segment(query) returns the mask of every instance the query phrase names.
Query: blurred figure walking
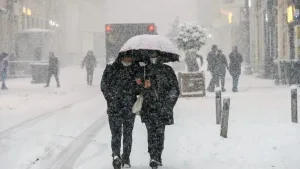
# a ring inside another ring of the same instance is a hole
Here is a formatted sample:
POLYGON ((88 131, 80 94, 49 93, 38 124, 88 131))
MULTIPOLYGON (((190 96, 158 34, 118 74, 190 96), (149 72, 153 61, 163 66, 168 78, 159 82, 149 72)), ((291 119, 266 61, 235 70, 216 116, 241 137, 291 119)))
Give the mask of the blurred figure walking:
POLYGON ((229 56, 230 62, 229 67, 229 71, 233 79, 233 86, 232 91, 234 92, 238 92, 238 88, 239 78, 241 74, 241 65, 243 61, 243 57, 242 56, 238 51, 238 47, 236 46, 234 46, 232 51, 229 56))
POLYGON ((225 86, 226 69, 228 69, 228 63, 226 57, 223 53, 221 49, 219 49, 218 52, 216 64, 216 74, 219 76, 218 79, 217 85, 218 87, 221 80, 221 87, 223 92, 225 92, 226 91, 225 86))
POLYGON ((49 87, 50 82, 52 75, 54 75, 57 85, 58 89, 60 87, 59 76, 58 78, 59 70, 59 61, 57 57, 55 56, 53 52, 50 52, 49 55, 49 61, 48 76, 47 83, 45 87, 49 87))
POLYGON ((97 61, 94 55, 93 51, 89 50, 82 63, 82 69, 85 65, 87 73, 87 83, 88 85, 92 85, 93 79, 93 74, 94 70, 97 65, 97 61))
POLYGON ((8 67, 8 54, 6 53, 2 53, 0 56, 0 73, 2 81, 1 91, 2 90, 6 90, 8 89, 5 82, 7 77, 8 67))

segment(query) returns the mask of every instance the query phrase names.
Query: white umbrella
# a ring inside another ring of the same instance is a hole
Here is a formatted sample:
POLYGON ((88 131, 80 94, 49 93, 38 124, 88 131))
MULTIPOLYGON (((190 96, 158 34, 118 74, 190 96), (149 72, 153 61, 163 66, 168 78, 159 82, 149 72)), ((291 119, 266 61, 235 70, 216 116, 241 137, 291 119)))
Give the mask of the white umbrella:
POLYGON ((145 34, 147 35, 141 35, 135 36, 129 39, 122 47, 120 51, 120 54, 125 53, 133 53, 142 51, 158 51, 160 52, 160 56, 163 57, 164 62, 177 61, 179 61, 179 51, 173 43, 167 38, 162 36, 156 35, 151 35, 145 34))

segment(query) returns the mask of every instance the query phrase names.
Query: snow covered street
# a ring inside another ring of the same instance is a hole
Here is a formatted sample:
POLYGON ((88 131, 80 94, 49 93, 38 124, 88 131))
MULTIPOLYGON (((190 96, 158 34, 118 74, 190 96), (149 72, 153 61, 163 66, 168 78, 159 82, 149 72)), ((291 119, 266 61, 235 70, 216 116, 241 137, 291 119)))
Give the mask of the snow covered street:
MULTIPOLYGON (((30 79, 14 79, 7 82, 9 90, 0 92, 0 169, 107 169, 112 168, 111 164, 110 133, 106 112, 106 104, 99 87, 102 69, 95 70, 95 77, 94 86, 89 87, 86 83, 85 70, 78 67, 65 68, 61 73, 61 88, 56 88, 54 79, 52 79, 50 88, 43 89, 43 85, 30 84, 30 79)), ((275 86, 273 81, 260 79, 252 76, 241 76, 240 93, 231 93, 231 78, 226 79, 227 95, 231 96, 231 102, 229 118, 229 130, 227 139, 220 137, 220 126, 215 124, 215 104, 214 93, 209 93, 206 98, 180 98, 175 109, 175 125, 167 127, 162 169, 213 169, 217 168, 232 169, 299 169, 300 131, 300 125, 291 123, 290 100, 290 88, 286 86, 275 86)), ((147 135, 145 127, 137 116, 133 136, 133 146, 131 158, 132 169, 148 169, 149 157, 147 150, 147 135)), ((208 84, 209 76, 206 80, 208 84)))

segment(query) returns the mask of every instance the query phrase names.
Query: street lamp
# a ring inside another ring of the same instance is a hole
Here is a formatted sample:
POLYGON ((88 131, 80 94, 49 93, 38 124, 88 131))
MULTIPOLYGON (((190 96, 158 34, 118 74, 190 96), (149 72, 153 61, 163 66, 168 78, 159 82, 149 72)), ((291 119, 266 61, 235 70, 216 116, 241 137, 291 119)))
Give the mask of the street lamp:
POLYGON ((228 15, 228 20, 229 24, 231 24, 233 20, 233 16, 231 12, 229 12, 228 15))

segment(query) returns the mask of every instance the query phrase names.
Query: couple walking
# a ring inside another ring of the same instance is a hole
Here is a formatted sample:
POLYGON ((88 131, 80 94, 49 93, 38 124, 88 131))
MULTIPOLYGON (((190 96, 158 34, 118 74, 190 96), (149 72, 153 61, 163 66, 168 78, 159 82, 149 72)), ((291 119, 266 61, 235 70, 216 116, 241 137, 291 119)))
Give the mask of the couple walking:
POLYGON ((212 51, 208 54, 207 58, 208 64, 208 71, 210 71, 212 75, 212 78, 210 82, 207 90, 210 92, 213 92, 215 88, 216 85, 218 88, 221 80, 221 87, 223 92, 225 92, 225 83, 226 69, 228 69, 231 76, 232 76, 233 82, 232 92, 237 92, 238 90, 238 85, 239 77, 241 74, 241 65, 243 61, 242 55, 238 52, 238 50, 237 46, 234 46, 232 51, 229 55, 229 67, 226 57, 222 52, 216 45, 212 45, 212 51))
POLYGON ((132 133, 136 115, 132 111, 133 106, 137 100, 137 95, 142 95, 143 97, 142 107, 140 113, 142 122, 145 123, 148 135, 148 150, 150 157, 150 167, 155 168, 162 165, 162 153, 164 148, 165 130, 165 126, 174 124, 173 109, 179 96, 179 91, 178 82, 174 71, 170 66, 163 64, 161 57, 159 52, 152 51, 147 53, 147 59, 142 63, 136 63, 132 57, 128 55, 123 56, 119 55, 115 62, 110 65, 108 65, 104 71, 101 83, 101 89, 107 102, 107 108, 108 117, 112 138, 111 143, 113 162, 113 167, 116 169, 123 167, 131 167, 130 158, 132 143, 132 133), (122 157, 120 151, 123 134, 123 152, 122 157))

